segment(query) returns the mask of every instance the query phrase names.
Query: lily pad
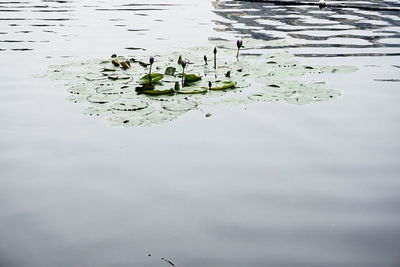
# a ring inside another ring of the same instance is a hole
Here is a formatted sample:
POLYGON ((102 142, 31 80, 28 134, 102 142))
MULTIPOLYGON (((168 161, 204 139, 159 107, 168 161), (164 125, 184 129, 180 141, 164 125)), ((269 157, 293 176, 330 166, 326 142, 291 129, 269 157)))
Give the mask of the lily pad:
POLYGON ((163 79, 164 77, 164 75, 163 74, 155 73, 150 73, 152 74, 147 74, 141 78, 140 77, 139 84, 148 84, 155 83, 163 79))
POLYGON ((119 95, 115 95, 101 94, 97 94, 95 95, 91 95, 87 97, 87 101, 92 103, 103 104, 112 102, 117 100, 121 97, 119 95))
MULTIPOLYGON (((340 91, 328 88, 326 84, 320 82, 327 75, 334 75, 353 72, 356 68, 349 66, 333 66, 305 65, 295 61, 292 54, 285 52, 271 54, 267 48, 270 43, 261 40, 253 41, 247 38, 244 42, 247 51, 253 50, 249 54, 244 53, 240 55, 240 62, 236 58, 236 43, 219 40, 217 46, 213 43, 212 47, 218 46, 218 54, 217 68, 213 69, 212 58, 207 66, 203 57, 213 52, 209 47, 197 47, 166 54, 158 54, 153 69, 157 72, 162 69, 165 74, 155 73, 148 74, 148 69, 136 67, 131 69, 121 66, 122 62, 127 62, 127 58, 120 56, 107 60, 102 59, 79 62, 73 62, 51 67, 49 74, 54 80, 62 82, 60 86, 65 86, 69 93, 67 100, 85 105, 85 114, 103 116, 109 125, 128 127, 153 125, 173 120, 191 110, 201 109, 207 115, 207 108, 214 105, 221 104, 237 106, 250 104, 255 101, 282 101, 289 104, 300 105, 332 100, 341 96, 340 91), (185 85, 182 89, 182 67, 176 63, 181 53, 189 64, 190 72, 195 74, 185 74, 185 85), (110 60, 115 60, 119 65, 115 64, 110 60), (136 81, 133 85, 132 80, 136 81)), ((148 67, 147 63, 140 61, 151 56, 139 51, 135 58, 129 61, 148 67)))
POLYGON ((199 81, 203 78, 202 77, 194 74, 185 74, 185 75, 184 79, 186 83, 191 83, 199 81))
POLYGON ((216 84, 220 85, 218 86, 214 86, 208 89, 213 90, 222 90, 231 89, 235 87, 237 83, 236 82, 228 81, 224 81, 216 84))
POLYGON ((131 76, 127 75, 109 74, 111 75, 108 75, 108 78, 112 80, 126 80, 131 79, 131 76))
POLYGON ((171 95, 175 93, 176 92, 172 89, 169 89, 165 90, 145 90, 141 92, 141 93, 152 96, 167 95, 171 95))
POLYGON ((164 73, 165 75, 169 75, 173 76, 175 74, 176 70, 176 68, 174 67, 167 67, 164 73))
POLYGON ((184 87, 178 91, 176 92, 179 94, 184 94, 188 95, 195 94, 204 94, 208 92, 208 90, 203 88, 192 88, 184 87))
POLYGON ((112 110, 123 111, 135 111, 147 108, 149 105, 148 103, 137 99, 128 99, 130 100, 126 100, 119 102, 116 103, 110 106, 112 110))
POLYGON ((193 109, 197 107, 198 105, 198 103, 196 101, 184 99, 179 99, 181 100, 174 100, 163 104, 162 107, 166 110, 174 112, 185 112, 193 109))

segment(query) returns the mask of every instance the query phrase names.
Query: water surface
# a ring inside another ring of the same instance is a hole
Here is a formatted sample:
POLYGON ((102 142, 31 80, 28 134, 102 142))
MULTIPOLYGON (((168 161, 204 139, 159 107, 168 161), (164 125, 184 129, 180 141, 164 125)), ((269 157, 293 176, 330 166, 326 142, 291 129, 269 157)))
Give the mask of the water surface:
MULTIPOLYGON (((399 195, 400 151, 399 72, 399 31, 400 17, 398 12, 345 9, 321 9, 307 6, 290 7, 231 1, 64 1, 27 1, 0 2, 0 58, 3 63, 0 74, 0 265, 6 267, 169 266, 161 257, 171 260, 177 266, 270 266, 297 267, 301 266, 394 267, 400 265, 400 199, 399 195), (142 51, 174 51, 181 48, 207 45, 209 38, 237 39, 246 37, 277 41, 276 46, 264 48, 273 52, 289 50, 304 64, 351 65, 360 68, 356 73, 340 76, 323 75, 315 78, 343 94, 339 99, 300 106, 279 102, 262 102, 243 107, 218 106, 207 109, 213 116, 206 118, 201 111, 192 111, 174 121, 153 127, 114 128, 107 126, 102 119, 83 115, 81 106, 64 101, 68 95, 66 89, 48 78, 36 78, 47 71, 49 65, 66 62, 108 57, 114 53, 134 56, 142 51)), ((365 1, 370 5, 398 7, 398 1, 365 1)), ((354 0, 337 2, 360 4, 354 0)))

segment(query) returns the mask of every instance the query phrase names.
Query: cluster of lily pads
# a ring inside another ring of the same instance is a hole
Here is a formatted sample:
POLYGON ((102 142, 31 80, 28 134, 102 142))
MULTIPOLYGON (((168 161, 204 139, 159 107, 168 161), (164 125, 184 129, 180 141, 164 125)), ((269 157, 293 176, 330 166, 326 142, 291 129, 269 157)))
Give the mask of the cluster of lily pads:
POLYGON ((355 71, 353 66, 316 66, 302 65, 293 60, 293 55, 287 52, 269 54, 267 41, 237 40, 235 47, 230 41, 219 40, 214 42, 214 48, 211 52, 208 47, 197 47, 182 51, 155 55, 140 54, 130 57, 112 55, 109 60, 91 60, 84 62, 73 62, 50 68, 53 79, 65 81, 70 94, 69 101, 82 103, 86 105, 85 113, 91 115, 104 116, 111 125, 124 126, 153 125, 172 120, 191 110, 206 110, 208 106, 217 104, 242 105, 257 101, 283 101, 295 104, 304 104, 336 98, 340 95, 339 91, 327 88, 325 83, 305 81, 305 75, 345 73, 355 71), (213 64, 209 64, 207 55, 212 53, 213 64))

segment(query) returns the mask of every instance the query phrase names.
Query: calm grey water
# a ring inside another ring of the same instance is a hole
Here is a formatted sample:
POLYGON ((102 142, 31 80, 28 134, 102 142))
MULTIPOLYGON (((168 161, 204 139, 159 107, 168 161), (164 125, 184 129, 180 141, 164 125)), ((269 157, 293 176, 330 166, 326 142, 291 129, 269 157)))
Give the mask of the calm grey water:
MULTIPOLYGON (((171 260, 177 267, 237 267, 241 266, 306 267, 400 267, 400 85, 400 13, 393 11, 368 11, 356 9, 323 9, 307 6, 290 7, 231 1, 159 0, 151 1, 27 1, 0 1, 0 4, 0 204, 0 267, 88 267, 169 266, 161 257, 171 260), (48 66, 66 61, 107 57, 113 53, 134 55, 138 48, 156 51, 207 44, 209 38, 239 39, 245 36, 270 40, 286 40, 288 44, 267 48, 274 52, 288 50, 296 55, 303 64, 356 65, 360 70, 349 75, 319 77, 331 87, 342 92, 342 97, 336 100, 300 106, 277 102, 261 102, 244 107, 217 106, 206 110, 214 115, 207 119, 201 112, 193 111, 172 122, 152 127, 114 128, 107 126, 101 119, 83 115, 81 106, 64 101, 68 95, 65 88, 46 78, 36 78, 48 70, 48 66)), ((385 1, 335 1, 341 3, 400 8, 399 0, 385 1)))

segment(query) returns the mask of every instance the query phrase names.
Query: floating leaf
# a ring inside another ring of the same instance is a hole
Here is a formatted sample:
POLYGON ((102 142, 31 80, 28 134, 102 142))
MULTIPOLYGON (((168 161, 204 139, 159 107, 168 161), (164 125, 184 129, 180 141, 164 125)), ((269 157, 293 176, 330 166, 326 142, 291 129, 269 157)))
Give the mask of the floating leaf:
POLYGON ((129 69, 131 66, 129 62, 130 61, 126 61, 124 62, 120 62, 121 67, 124 69, 129 69))
POLYGON ((164 75, 163 74, 155 73, 151 73, 146 75, 141 78, 140 77, 139 83, 142 84, 146 84, 155 83, 163 79, 164 77, 164 75))
POLYGON ((165 95, 170 95, 175 93, 176 92, 172 89, 168 89, 166 90, 145 90, 140 93, 142 93, 148 95, 154 96, 165 95))
POLYGON ((220 83, 217 83, 221 85, 219 86, 208 88, 211 90, 224 90, 234 88, 236 86, 236 82, 228 81, 224 81, 220 83))
POLYGON ((184 87, 177 92, 177 93, 182 94, 187 94, 185 95, 192 94, 203 94, 208 92, 208 90, 206 89, 200 88, 198 89, 189 87, 188 89, 188 87, 184 87))
POLYGON ((218 104, 235 105, 246 105, 255 101, 282 101, 292 104, 299 105, 329 100, 339 97, 341 92, 327 88, 326 84, 312 81, 319 78, 318 74, 334 75, 355 71, 356 68, 349 66, 307 66, 293 60, 295 56, 286 52, 270 54, 270 50, 265 49, 270 42, 247 39, 246 44, 246 49, 253 49, 256 53, 242 54, 239 62, 231 51, 235 48, 234 42, 221 41, 217 44, 213 43, 212 47, 218 47, 218 68, 204 64, 204 55, 210 52, 210 47, 197 47, 167 54, 158 54, 155 69, 163 70, 164 74, 154 73, 148 75, 148 70, 141 68, 135 68, 131 70, 121 63, 136 62, 147 68, 148 63, 139 60, 153 55, 146 55, 142 52, 138 52, 137 59, 130 59, 120 56, 107 60, 89 60, 85 62, 73 62, 57 66, 52 66, 48 75, 58 81, 63 81, 70 94, 68 101, 85 104, 86 108, 84 114, 104 116, 109 125, 127 127, 143 125, 153 125, 172 120, 191 110, 197 109, 198 105, 205 107, 218 104), (191 58, 190 71, 197 74, 185 74, 185 87, 180 88, 182 75, 171 64, 175 64, 181 53, 187 58, 191 58), (300 78, 292 79, 306 75, 307 80, 300 78), (138 82, 131 84, 132 79, 138 82), (119 64, 113 64, 112 59, 119 64))
POLYGON ((174 75, 176 71, 176 68, 174 67, 167 67, 164 73, 166 75, 174 75))
POLYGON ((194 74, 187 74, 183 75, 185 76, 185 82, 188 83, 192 83, 198 81, 199 81, 203 78, 202 77, 194 74))
POLYGON ((146 67, 150 65, 150 64, 145 62, 139 61, 139 63, 142 67, 146 67))
POLYGON ((109 79, 114 80, 126 80, 131 79, 131 76, 127 75, 125 75, 111 74, 107 76, 109 79))
POLYGON ((136 99, 127 99, 113 104, 110 108, 113 110, 122 111, 135 111, 147 108, 149 105, 147 102, 136 99))
POLYGON ((114 59, 111 61, 114 66, 119 67, 120 65, 120 63, 115 59, 114 59))
POLYGON ((103 67, 102 72, 114 72, 118 70, 114 68, 113 68, 104 68, 103 67))
POLYGON ((87 97, 88 102, 96 103, 99 104, 103 104, 107 103, 112 102, 120 98, 120 96, 118 95, 110 95, 102 94, 99 94, 95 95, 91 95, 87 97))
POLYGON ((198 103, 197 102, 192 100, 188 100, 184 99, 185 100, 174 100, 163 104, 162 107, 167 110, 169 111, 176 112, 182 112, 191 110, 197 107, 198 103))

